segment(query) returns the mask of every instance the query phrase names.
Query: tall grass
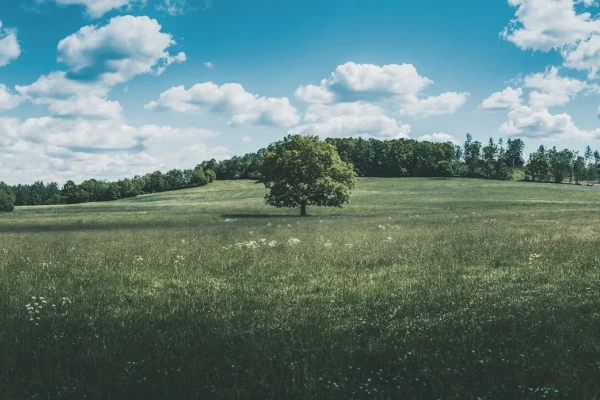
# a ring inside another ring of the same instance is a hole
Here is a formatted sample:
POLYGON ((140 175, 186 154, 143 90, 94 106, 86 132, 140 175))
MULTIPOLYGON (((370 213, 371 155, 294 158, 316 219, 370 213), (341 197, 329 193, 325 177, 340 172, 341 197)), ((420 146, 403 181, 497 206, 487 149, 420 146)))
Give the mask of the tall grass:
POLYGON ((309 209, 310 218, 297 218, 293 210, 270 209, 262 204, 263 188, 250 182, 217 182, 211 187, 142 197, 121 202, 65 207, 20 208, 12 215, 0 216, 0 399, 470 399, 592 399, 600 397, 600 271, 599 192, 592 188, 472 180, 360 179, 352 204, 343 210, 309 209))

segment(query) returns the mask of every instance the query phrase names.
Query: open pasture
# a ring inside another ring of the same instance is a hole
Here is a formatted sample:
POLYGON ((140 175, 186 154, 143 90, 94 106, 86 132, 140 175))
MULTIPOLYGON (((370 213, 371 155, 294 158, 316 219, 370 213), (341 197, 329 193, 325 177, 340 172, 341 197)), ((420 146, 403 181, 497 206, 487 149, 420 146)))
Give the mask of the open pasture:
POLYGON ((11 215, 0 215, 0 399, 566 399, 595 399, 600 397, 600 190, 576 186, 459 179, 359 179, 350 205, 343 209, 308 208, 309 218, 298 218, 296 210, 270 208, 263 204, 264 186, 248 181, 215 182, 207 187, 150 195, 114 202, 79 205, 19 208, 11 215))

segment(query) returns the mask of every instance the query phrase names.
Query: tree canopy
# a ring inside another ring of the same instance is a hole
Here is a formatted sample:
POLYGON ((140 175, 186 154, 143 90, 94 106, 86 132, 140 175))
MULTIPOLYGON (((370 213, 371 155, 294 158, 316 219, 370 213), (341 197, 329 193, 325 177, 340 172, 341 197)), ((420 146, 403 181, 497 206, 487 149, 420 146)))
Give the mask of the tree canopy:
POLYGON ((356 175, 351 164, 343 161, 333 145, 322 141, 316 136, 289 135, 284 140, 271 145, 268 149, 260 168, 263 182, 269 192, 265 197, 265 203, 277 207, 300 208, 300 215, 305 216, 307 206, 341 207, 348 202, 356 182, 356 175))

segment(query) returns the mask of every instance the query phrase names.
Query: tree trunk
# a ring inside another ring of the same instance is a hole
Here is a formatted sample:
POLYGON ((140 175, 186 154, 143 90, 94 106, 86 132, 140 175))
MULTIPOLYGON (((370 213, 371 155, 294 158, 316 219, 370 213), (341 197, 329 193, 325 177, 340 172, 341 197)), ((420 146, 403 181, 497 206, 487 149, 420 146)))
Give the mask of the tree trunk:
POLYGON ((302 203, 301 206, 301 211, 300 216, 304 216, 308 215, 306 213, 306 203, 302 203))

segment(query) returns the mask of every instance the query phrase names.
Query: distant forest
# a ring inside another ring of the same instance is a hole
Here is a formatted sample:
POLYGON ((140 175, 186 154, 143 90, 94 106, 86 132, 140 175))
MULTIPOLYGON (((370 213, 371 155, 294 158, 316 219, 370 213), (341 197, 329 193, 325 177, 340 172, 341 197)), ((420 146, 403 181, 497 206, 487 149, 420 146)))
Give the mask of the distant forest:
MULTIPOLYGON (((456 176, 503 180, 519 180, 564 183, 596 182, 600 167, 600 153, 587 146, 583 155, 569 149, 559 150, 542 146, 525 161, 523 153, 525 145, 521 139, 509 139, 505 144, 502 139, 495 142, 491 137, 486 145, 472 139, 469 133, 463 146, 448 143, 436 143, 406 139, 385 140, 354 138, 329 138, 324 140, 335 147, 342 160, 352 164, 358 176, 367 177, 439 177, 456 176)), ((268 149, 261 149, 256 152, 221 161, 211 160, 202 162, 193 169, 174 169, 165 173, 158 171, 114 182, 92 179, 77 184, 68 180, 61 188, 56 182, 46 183, 39 181, 32 184, 10 186, 0 181, 0 195, 17 206, 67 204, 107 201, 133 197, 143 194, 155 193, 207 185, 215 180, 251 179, 260 181, 260 166, 268 149)))

